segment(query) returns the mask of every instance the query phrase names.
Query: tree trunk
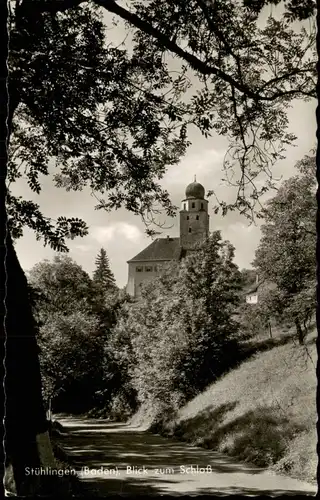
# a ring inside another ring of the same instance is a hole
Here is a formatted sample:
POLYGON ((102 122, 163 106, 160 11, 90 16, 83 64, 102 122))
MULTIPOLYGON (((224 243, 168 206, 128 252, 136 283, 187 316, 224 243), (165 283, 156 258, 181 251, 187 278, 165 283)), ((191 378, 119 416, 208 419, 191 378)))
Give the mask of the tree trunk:
POLYGON ((54 460, 47 431, 47 422, 42 400, 42 389, 35 324, 29 299, 26 277, 19 263, 7 225, 7 217, 5 203, 7 164, 7 150, 13 115, 16 104, 11 101, 7 107, 9 97, 6 79, 7 74, 8 37, 7 28, 8 2, 2 2, 0 15, 2 31, 6 38, 2 46, 7 52, 1 59, 3 77, 0 81, 0 105, 1 123, 0 152, 1 172, 0 176, 1 190, 0 200, 1 226, 1 268, 4 286, 1 288, 3 309, 3 331, 1 328, 1 373, 3 382, 1 386, 5 402, 2 417, 3 456, 1 462, 5 466, 4 485, 7 492, 21 496, 34 495, 42 489, 42 481, 37 480, 42 477, 30 474, 27 469, 42 466, 54 466, 54 460))
POLYGON ((298 340, 300 345, 303 345, 304 343, 304 338, 305 336, 302 328, 300 323, 298 319, 295 319, 295 323, 297 335, 298 340))
POLYGON ((50 396, 48 403, 48 415, 47 419, 48 419, 50 425, 51 425, 52 419, 52 400, 50 396))
POLYGON ((38 355, 38 347, 36 341, 36 329, 28 296, 27 281, 16 255, 9 233, 7 238, 5 263, 6 267, 5 326, 5 338, 3 343, 5 374, 4 372, 5 412, 4 418, 5 434, 4 445, 5 451, 6 479, 14 480, 15 488, 18 495, 34 494, 42 486, 37 480, 37 476, 28 473, 28 468, 36 468, 42 465, 54 467, 54 462, 49 443, 45 444, 48 428, 47 421, 42 399, 42 388, 38 355), (9 478, 11 470, 13 477, 9 478), (43 455, 47 455, 44 461, 43 455))
POLYGON ((268 323, 269 330, 270 338, 272 338, 272 328, 270 320, 268 323))

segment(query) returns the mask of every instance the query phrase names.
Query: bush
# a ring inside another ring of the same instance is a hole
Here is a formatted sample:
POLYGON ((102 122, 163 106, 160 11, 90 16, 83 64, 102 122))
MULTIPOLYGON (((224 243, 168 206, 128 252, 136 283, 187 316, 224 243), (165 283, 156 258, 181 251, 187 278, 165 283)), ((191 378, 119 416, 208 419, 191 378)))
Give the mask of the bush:
POLYGON ((124 422, 128 420, 132 416, 134 412, 134 408, 133 408, 128 400, 127 394, 122 391, 115 395, 111 401, 109 408, 108 413, 110 419, 115 421, 124 422))
POLYGON ((300 433, 291 441, 287 447, 285 456, 273 467, 273 471, 284 474, 289 474, 294 477, 301 478, 302 476, 305 480, 314 481, 318 478, 316 472, 318 463, 316 450, 317 436, 316 428, 314 428, 314 432, 310 432, 304 431, 300 433), (313 453, 310 458, 310 452, 313 448, 313 453))

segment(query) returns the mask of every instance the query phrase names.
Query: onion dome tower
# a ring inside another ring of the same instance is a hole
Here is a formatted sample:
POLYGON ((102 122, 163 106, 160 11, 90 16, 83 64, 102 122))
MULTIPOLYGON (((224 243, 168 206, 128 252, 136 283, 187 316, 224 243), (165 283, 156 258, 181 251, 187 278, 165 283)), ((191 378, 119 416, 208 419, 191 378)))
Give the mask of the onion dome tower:
POLYGON ((205 189, 201 184, 197 182, 195 177, 194 181, 187 186, 185 193, 186 198, 182 202, 180 213, 180 245, 183 250, 191 250, 196 245, 208 237, 209 231, 208 201, 205 198, 205 189))

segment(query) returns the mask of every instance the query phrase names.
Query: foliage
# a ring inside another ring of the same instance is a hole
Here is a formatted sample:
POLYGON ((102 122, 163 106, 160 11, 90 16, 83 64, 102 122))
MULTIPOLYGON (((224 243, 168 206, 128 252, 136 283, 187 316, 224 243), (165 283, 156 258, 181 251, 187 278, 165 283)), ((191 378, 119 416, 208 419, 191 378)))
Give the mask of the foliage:
POLYGON ((236 313, 239 324, 240 322, 243 338, 249 339, 260 336, 259 334, 264 333, 268 330, 270 335, 271 329, 271 322, 274 318, 271 317, 271 311, 269 305, 269 301, 274 299, 273 291, 264 288, 264 282, 258 277, 256 269, 241 269, 242 293, 242 298, 236 313), (258 302, 255 304, 250 304, 246 302, 246 296, 254 293, 258 293, 258 302))
POLYGON ((29 273, 29 283, 37 290, 41 293, 42 301, 37 301, 39 311, 38 318, 41 322, 46 322, 53 314, 58 313, 65 316, 71 314, 75 311, 81 311, 85 313, 92 311, 92 303, 94 299, 92 282, 89 275, 74 261, 68 256, 64 255, 54 256, 53 261, 45 260, 36 264, 29 273))
MULTIPOLYGON (((35 193, 41 192, 41 176, 50 174, 54 164, 56 171, 54 178, 57 186, 78 191, 87 185, 98 199, 97 208, 109 210, 123 206, 133 212, 142 216, 147 224, 153 221, 154 208, 158 205, 170 216, 174 212, 167 193, 158 183, 169 165, 177 163, 186 150, 188 126, 197 126, 206 137, 213 131, 228 137, 230 146, 224 164, 225 180, 238 188, 235 202, 228 204, 219 199, 216 210, 238 209, 250 217, 259 198, 273 183, 271 166, 283 156, 285 148, 295 139, 287 130, 288 123, 287 110, 293 99, 310 99, 315 97, 315 52, 314 1, 285 2, 284 14, 278 19, 271 11, 265 26, 261 25, 260 14, 265 6, 279 2, 246 0, 242 2, 193 0, 192 2, 155 0, 147 3, 137 0, 128 8, 107 0, 61 0, 53 3, 41 0, 32 3, 22 0, 10 3, 9 114, 10 145, 8 169, 8 186, 22 175, 35 193), (101 19, 101 7, 126 22, 128 41, 117 47, 110 40, 101 19), (177 56, 177 69, 170 71, 167 53, 177 56), (309 27, 291 23, 309 19, 309 27), (197 81, 197 89, 191 85, 191 76, 197 81), (257 181, 261 175, 264 180, 259 188, 257 181)), ((65 238, 86 235, 87 225, 79 219, 60 217, 55 221, 44 216, 36 203, 18 198, 11 191, 7 199, 10 227, 15 238, 20 237, 25 226, 32 228, 40 238, 57 250, 67 251, 65 238)))
MULTIPOLYGON (((263 289, 263 285, 260 285, 258 293, 258 302, 255 304, 242 304, 238 312, 238 320, 241 325, 241 329, 244 336, 248 339, 257 339, 266 337, 266 335, 272 337, 273 335, 273 327, 277 326, 280 330, 284 330, 286 326, 283 321, 283 317, 278 313, 279 305, 279 294, 277 289, 273 287, 269 289, 263 289)), ((288 324, 289 328, 292 325, 288 324)))
POLYGON ((264 211, 265 224, 261 227, 262 235, 259 247, 256 252, 255 265, 260 276, 276 285, 277 289, 272 293, 273 299, 269 301, 269 309, 287 323, 295 324, 299 341, 301 344, 307 332, 308 323, 311 319, 315 311, 316 303, 315 291, 316 287, 316 278, 315 274, 316 264, 315 250, 316 240, 315 226, 316 204, 315 191, 316 187, 315 168, 315 156, 307 156, 297 164, 299 174, 284 182, 279 189, 276 196, 269 201, 264 211))
POLYGON ((127 299, 126 295, 118 293, 116 288, 107 299, 104 293, 99 295, 97 286, 83 269, 68 256, 57 256, 51 261, 43 261, 35 265, 29 274, 29 282, 30 298, 38 325, 38 342, 40 349, 40 357, 45 399, 52 398, 54 407, 67 411, 78 411, 95 407, 102 407, 109 405, 112 389, 109 382, 117 380, 117 366, 113 364, 105 348, 110 329, 115 324, 117 311, 127 299))
POLYGON ((102 377, 101 368, 102 346, 96 335, 97 320, 93 317, 77 311, 64 316, 59 313, 52 315, 41 329, 38 338, 40 350, 40 359, 44 388, 45 399, 52 398, 54 407, 59 409, 59 405, 67 411, 84 408, 93 401, 89 399, 100 386, 102 377))
POLYGON ((285 148, 295 140, 294 136, 288 132, 287 110, 294 98, 309 100, 315 97, 316 86, 315 73, 315 27, 314 23, 315 3, 308 0, 286 3, 283 13, 277 16, 271 10, 265 24, 260 15, 264 6, 280 2, 259 2, 226 0, 211 2, 204 0, 193 0, 186 5, 185 0, 175 0, 169 3, 164 0, 154 0, 147 3, 136 0, 127 10, 116 3, 99 0, 98 4, 121 17, 137 29, 134 33, 134 53, 151 61, 156 57, 162 57, 162 61, 168 60, 164 57, 168 51, 180 60, 180 74, 198 80, 198 89, 190 91, 191 96, 188 107, 191 122, 198 127, 205 136, 209 136, 212 130, 229 138, 229 147, 224 163, 224 180, 238 188, 235 202, 228 204, 218 200, 222 213, 236 208, 246 215, 251 215, 261 195, 273 185, 274 179, 271 168, 277 160, 283 158, 285 148), (292 20, 310 19, 309 25, 292 26, 292 20), (263 183, 259 186, 257 181, 259 177, 263 183))
MULTIPOLYGON (((158 96, 159 91, 174 84, 174 76, 167 74, 157 61, 151 64, 131 56, 126 50, 108 43, 107 35, 97 8, 91 3, 62 12, 41 12, 41 2, 29 9, 24 2, 17 2, 11 16, 9 75, 10 109, 10 139, 8 185, 23 175, 32 190, 38 194, 41 190, 41 176, 51 174, 53 164, 57 172, 54 177, 57 186, 78 190, 88 185, 99 201, 97 207, 109 210, 123 206, 140 215, 149 211, 154 202, 160 202, 170 215, 172 210, 168 195, 156 182, 164 174, 165 166, 176 163, 186 147, 185 129, 178 130, 167 120, 174 109, 178 117, 183 110, 175 106, 180 91, 177 87, 168 101, 158 96), (101 198, 105 192, 109 195, 107 201, 101 198)), ((37 204, 19 199, 10 192, 7 201, 11 228, 15 237, 21 236, 23 226, 28 226, 53 247, 66 251, 65 237, 86 234, 86 226, 82 221, 59 218, 56 226, 42 215, 37 204)))
POLYGON ((233 262, 233 249, 230 244, 221 241, 220 232, 215 232, 204 245, 193 252, 178 265, 171 264, 165 273, 152 282, 143 285, 141 299, 125 306, 109 342, 109 348, 114 354, 114 358, 136 392, 139 404, 146 403, 157 413, 162 414, 175 410, 187 399, 191 397, 231 366, 237 351, 237 326, 231 317, 237 302, 241 275, 233 262))
MULTIPOLYGON (((316 3, 312 0, 286 0, 283 2, 284 6, 284 16, 289 19, 294 20, 301 20, 306 19, 311 16, 315 14, 316 3)), ((265 6, 270 5, 276 5, 280 4, 281 0, 244 0, 243 3, 247 8, 252 10, 255 12, 260 12, 265 6)))
POLYGON ((127 298, 126 293, 123 293, 117 288, 113 272, 110 267, 109 260, 105 250, 102 247, 96 259, 96 267, 93 274, 92 284, 93 308, 95 314, 99 317, 100 325, 100 330, 103 332, 109 331, 116 321, 116 314, 118 309, 127 298))
POLYGON ((256 270, 252 269, 245 269, 245 268, 241 270, 241 276, 243 284, 244 287, 251 286, 255 284, 257 275, 256 270))
MULTIPOLYGON (((299 26, 300 32, 292 31, 291 19, 270 17, 266 27, 259 27, 257 13, 266 2, 259 2, 257 10, 252 2, 221 1, 212 3, 171 1, 130 2, 131 11, 110 0, 96 0, 89 3, 78 0, 36 1, 18 0, 9 4, 11 9, 9 21, 10 39, 8 92, 9 96, 8 137, 1 137, 3 144, 9 144, 8 187, 22 174, 36 194, 41 188, 41 175, 47 175, 53 164, 57 170, 54 178, 57 186, 78 191, 87 185, 99 200, 97 207, 109 210, 123 206, 137 215, 148 216, 157 202, 169 216, 174 212, 168 194, 159 184, 168 166, 177 163, 187 148, 187 125, 195 125, 207 136, 212 129, 230 139, 230 156, 224 164, 229 182, 235 182, 239 189, 235 203, 230 205, 220 202, 223 213, 229 208, 237 208, 244 213, 248 213, 271 182, 258 189, 254 183, 260 173, 269 174, 269 167, 283 155, 284 147, 294 139, 287 131, 287 109, 294 98, 309 99, 315 97, 314 24, 310 18, 310 29, 299 26), (126 48, 115 47, 107 38, 96 5, 104 7, 128 22, 133 36, 126 48), (179 57, 183 64, 176 72, 169 69, 167 63, 168 52, 179 57), (198 78, 200 90, 190 92, 189 74, 198 78), (235 178, 230 180, 233 167, 236 171, 235 178)), ((27 225, 56 250, 67 250, 65 238, 86 234, 87 229, 83 220, 61 218, 55 222, 45 217, 36 203, 20 199, 10 192, 6 200, 9 216, 9 227, 16 238, 27 225)), ((28 324, 24 332, 30 343, 25 358, 30 372, 36 373, 37 358, 26 293, 23 286, 8 307, 8 338, 15 340, 20 331, 14 319, 18 309, 25 311, 28 324)), ((310 1, 286 2, 285 14, 290 11, 299 19, 309 18, 313 11, 310 1), (303 8, 293 13, 295 6, 303 8), (310 6, 303 12, 304 5, 310 6)), ((8 273, 8 288, 13 290, 19 264, 12 248, 8 273)), ((36 427, 30 416, 15 442, 36 427)), ((27 392, 34 400, 35 414, 39 398, 36 381, 27 392)), ((9 368, 15 364, 21 351, 14 349, 7 359, 9 368)), ((22 471, 27 465, 14 456, 22 471)), ((6 161, 1 179, 6 177, 6 161)))
POLYGON ((108 415, 110 419, 117 421, 127 421, 133 414, 137 407, 136 396, 135 392, 130 383, 122 385, 118 391, 114 391, 114 394, 112 398, 108 407, 108 415))

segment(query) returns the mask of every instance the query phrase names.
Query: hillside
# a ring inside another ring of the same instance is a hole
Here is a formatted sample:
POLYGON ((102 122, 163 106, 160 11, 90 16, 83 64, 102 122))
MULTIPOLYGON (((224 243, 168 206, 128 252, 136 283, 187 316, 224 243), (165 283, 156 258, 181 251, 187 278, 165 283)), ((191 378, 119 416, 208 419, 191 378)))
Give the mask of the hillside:
POLYGON ((267 351, 259 352, 223 377, 191 401, 179 411, 174 421, 167 422, 161 431, 164 435, 173 436, 190 443, 219 451, 268 469, 309 481, 315 480, 317 463, 316 444, 317 440, 316 429, 316 356, 315 331, 309 337, 306 348, 299 346, 292 339, 284 344, 275 346, 267 351))

